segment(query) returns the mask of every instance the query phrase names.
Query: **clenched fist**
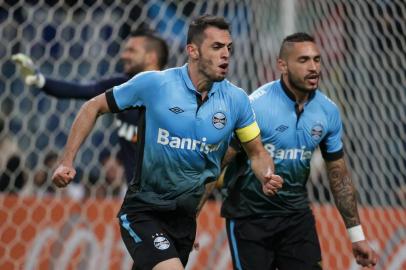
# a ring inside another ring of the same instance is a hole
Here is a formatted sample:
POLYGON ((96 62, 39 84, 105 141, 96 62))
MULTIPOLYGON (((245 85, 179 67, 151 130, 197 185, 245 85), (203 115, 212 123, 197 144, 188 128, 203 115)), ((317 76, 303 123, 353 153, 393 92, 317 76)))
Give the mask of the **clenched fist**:
POLYGON ((370 247, 366 240, 362 240, 364 241, 360 241, 352 243, 352 247, 353 253, 357 263, 362 266, 370 268, 374 267, 377 263, 377 255, 374 250, 370 247))
POLYGON ((64 165, 62 165, 62 164, 58 166, 53 175, 52 178, 53 183, 58 187, 66 187, 73 179, 76 174, 76 170, 73 167, 64 165))
POLYGON ((262 187, 264 194, 268 195, 266 196, 271 196, 275 195, 277 191, 281 188, 282 188, 283 182, 283 178, 278 175, 273 174, 271 170, 268 170, 268 171, 265 176, 266 181, 262 183, 262 187))

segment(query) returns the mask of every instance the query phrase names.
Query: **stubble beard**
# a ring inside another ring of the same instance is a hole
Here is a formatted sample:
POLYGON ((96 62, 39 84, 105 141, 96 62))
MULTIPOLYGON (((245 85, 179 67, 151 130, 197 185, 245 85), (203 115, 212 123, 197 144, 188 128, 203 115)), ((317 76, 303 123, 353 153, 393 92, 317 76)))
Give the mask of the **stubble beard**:
POLYGON ((141 72, 145 71, 145 66, 144 62, 140 62, 142 63, 135 63, 131 64, 131 65, 127 71, 124 72, 129 76, 132 77, 136 75, 141 72))
POLYGON ((305 87, 304 84, 305 79, 303 77, 303 82, 299 79, 294 76, 293 75, 292 73, 288 71, 287 78, 291 87, 292 87, 300 92, 305 93, 309 93, 315 91, 318 87, 318 83, 314 89, 312 88, 310 89, 305 87))
POLYGON ((212 61, 209 59, 205 59, 205 58, 200 50, 199 51, 199 52, 201 56, 200 65, 199 63, 200 68, 199 69, 200 71, 207 79, 213 83, 214 82, 219 82, 225 79, 225 76, 216 76, 215 74, 211 75, 208 71, 210 71, 210 67, 214 67, 213 61, 212 61))

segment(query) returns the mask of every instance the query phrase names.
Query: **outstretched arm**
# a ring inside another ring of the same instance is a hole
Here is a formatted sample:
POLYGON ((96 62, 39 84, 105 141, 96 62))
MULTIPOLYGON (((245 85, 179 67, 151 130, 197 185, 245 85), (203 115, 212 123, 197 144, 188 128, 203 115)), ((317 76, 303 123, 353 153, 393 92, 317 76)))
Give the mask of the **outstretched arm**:
POLYGON ((116 76, 111 78, 85 83, 70 82, 68 81, 55 79, 46 77, 45 79, 45 83, 42 89, 46 94, 59 98, 89 99, 94 97, 105 92, 105 90, 121 84, 127 81, 129 79, 124 76, 116 76))
POLYGON ((105 90, 121 84, 131 79, 125 75, 118 75, 105 79, 85 83, 69 82, 69 81, 47 78, 38 70, 33 61, 29 56, 21 53, 19 53, 12 56, 12 60, 20 67, 20 73, 25 84, 29 86, 35 86, 43 90, 47 94, 55 97, 62 98, 89 99, 105 92, 105 90))
POLYGON ((344 158, 341 158, 337 160, 326 162, 331 191, 334 197, 336 205, 342 217, 352 242, 353 253, 356 259, 357 263, 365 267, 373 267, 377 262, 377 255, 367 242, 363 233, 357 208, 356 191, 348 171, 344 158))
POLYGON ((70 183, 74 177, 76 173, 73 167, 73 161, 80 146, 91 131, 98 116, 102 114, 110 111, 107 102, 105 93, 98 96, 84 103, 74 121, 61 160, 60 164, 53 174, 52 179, 56 186, 60 187, 64 187, 70 183))

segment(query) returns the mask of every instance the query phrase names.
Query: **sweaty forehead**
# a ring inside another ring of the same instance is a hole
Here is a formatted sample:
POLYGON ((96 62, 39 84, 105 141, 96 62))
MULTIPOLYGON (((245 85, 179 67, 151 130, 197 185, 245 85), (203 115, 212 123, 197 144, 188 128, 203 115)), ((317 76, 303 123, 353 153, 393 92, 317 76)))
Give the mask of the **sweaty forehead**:
POLYGON ((232 38, 230 32, 227 30, 220 29, 215 27, 208 27, 208 28, 204 30, 204 36, 203 43, 205 42, 211 44, 217 42, 221 43, 226 44, 232 43, 232 38))

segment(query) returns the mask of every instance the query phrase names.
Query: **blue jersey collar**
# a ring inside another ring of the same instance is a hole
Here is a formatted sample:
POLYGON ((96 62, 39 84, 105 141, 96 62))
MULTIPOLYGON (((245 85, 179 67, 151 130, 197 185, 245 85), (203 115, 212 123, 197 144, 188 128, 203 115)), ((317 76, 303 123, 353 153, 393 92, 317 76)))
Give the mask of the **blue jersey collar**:
MULTIPOLYGON (((294 95, 290 89, 287 86, 281 76, 280 81, 280 83, 284 92, 289 99, 296 103, 296 99, 294 95)), ((306 103, 308 103, 315 97, 316 91, 317 90, 315 90, 311 92, 308 99, 306 103)))
MULTIPOLYGON (((200 94, 195 88, 190 78, 188 71, 188 65, 187 63, 181 67, 181 69, 182 77, 188 89, 196 93, 200 94)), ((221 82, 214 82, 211 89, 208 94, 208 96, 211 96, 220 89, 220 86, 221 82)))

